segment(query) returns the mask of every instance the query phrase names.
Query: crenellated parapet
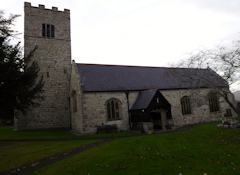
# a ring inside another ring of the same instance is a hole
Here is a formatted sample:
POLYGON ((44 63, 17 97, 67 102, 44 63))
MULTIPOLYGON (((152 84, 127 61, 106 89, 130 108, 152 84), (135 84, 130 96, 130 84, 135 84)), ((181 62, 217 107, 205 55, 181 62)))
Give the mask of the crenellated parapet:
POLYGON ((58 7, 54 7, 53 5, 52 9, 49 9, 45 8, 45 5, 39 4, 39 6, 37 7, 31 5, 31 3, 27 2, 25 2, 25 7, 30 7, 39 9, 44 10, 49 10, 53 11, 58 12, 70 13, 70 10, 68 9, 64 9, 64 11, 60 11, 59 12, 58 7))

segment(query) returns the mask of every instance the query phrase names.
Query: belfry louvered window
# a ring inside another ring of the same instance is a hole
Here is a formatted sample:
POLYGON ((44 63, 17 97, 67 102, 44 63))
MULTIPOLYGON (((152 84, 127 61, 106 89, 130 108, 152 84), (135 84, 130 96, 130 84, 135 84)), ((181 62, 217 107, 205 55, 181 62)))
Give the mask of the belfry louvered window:
POLYGON ((191 109, 190 100, 188 96, 185 96, 181 98, 181 102, 182 114, 184 115, 191 114, 191 109))
POLYGON ((107 111, 107 114, 108 120, 117 120, 121 119, 120 116, 120 112, 121 102, 118 100, 114 98, 110 99, 106 102, 107 111))
POLYGON ((220 111, 219 102, 217 95, 214 93, 209 93, 208 96, 209 104, 210 112, 215 112, 220 111))
POLYGON ((44 24, 42 24, 42 36, 45 37, 50 38, 54 38, 55 36, 55 30, 54 25, 44 24))

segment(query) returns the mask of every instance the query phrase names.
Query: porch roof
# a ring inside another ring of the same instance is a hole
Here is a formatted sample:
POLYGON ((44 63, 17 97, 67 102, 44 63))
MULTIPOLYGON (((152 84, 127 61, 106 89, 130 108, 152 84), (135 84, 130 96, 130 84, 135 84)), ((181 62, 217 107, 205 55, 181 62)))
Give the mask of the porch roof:
POLYGON ((130 106, 130 110, 146 109, 147 109, 147 108, 151 102, 157 91, 157 89, 155 89, 153 90, 146 91, 139 93, 139 94, 135 100, 135 101, 131 107, 130 106))

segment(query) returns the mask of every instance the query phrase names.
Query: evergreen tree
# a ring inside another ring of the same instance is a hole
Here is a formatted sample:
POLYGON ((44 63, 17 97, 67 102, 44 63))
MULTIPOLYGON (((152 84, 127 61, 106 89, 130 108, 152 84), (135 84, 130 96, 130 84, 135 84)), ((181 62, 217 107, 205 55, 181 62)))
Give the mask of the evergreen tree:
POLYGON ((0 119, 13 119, 14 115, 20 112, 25 114, 30 106, 34 106, 39 105, 39 102, 44 99, 42 95, 44 83, 43 82, 43 77, 38 78, 39 67, 36 61, 31 61, 31 58, 37 48, 36 48, 29 53, 23 56, 20 45, 20 42, 15 45, 10 44, 11 40, 17 33, 11 29, 14 21, 19 15, 11 15, 7 20, 3 16, 4 12, 0 11, 0 119))

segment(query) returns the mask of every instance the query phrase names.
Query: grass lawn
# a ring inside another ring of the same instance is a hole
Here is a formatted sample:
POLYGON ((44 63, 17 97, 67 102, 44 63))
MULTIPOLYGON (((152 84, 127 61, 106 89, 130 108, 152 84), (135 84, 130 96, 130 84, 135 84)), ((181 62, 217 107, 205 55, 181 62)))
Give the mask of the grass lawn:
POLYGON ((88 138, 115 137, 134 135, 136 134, 129 132, 117 133, 102 134, 94 135, 76 136, 71 134, 69 130, 58 129, 52 130, 25 131, 16 131, 18 132, 13 131, 13 127, 0 127, 0 168, 0 173, 6 170, 12 169, 28 163, 56 154, 84 145, 99 141, 97 140, 86 140, 64 141, 36 141, 39 139, 55 139, 88 138), (31 141, 20 141, 23 139, 34 139, 31 141), (16 140, 14 141, 1 141, 2 140, 16 140))
POLYGON ((175 133, 161 134, 119 139, 91 149, 79 154, 56 163, 38 172, 38 174, 77 174, 85 175, 114 174, 124 174, 143 175, 148 174, 155 175, 171 175, 169 174, 177 175, 181 173, 184 175, 202 175, 206 173, 209 175, 223 174, 232 175, 240 175, 240 129, 220 129, 216 128, 217 123, 212 123, 210 124, 203 124, 195 126, 194 129, 187 131, 175 133))
POLYGON ((6 170, 19 167, 20 166, 46 157, 66 151, 84 145, 95 142, 97 142, 97 140, 88 141, 84 140, 80 140, 82 141, 68 141, 40 142, 35 141, 21 142, 15 142, 17 141, 11 142, 1 142, 0 140, 0 161, 1 159, 0 168, 0 173, 6 170))

